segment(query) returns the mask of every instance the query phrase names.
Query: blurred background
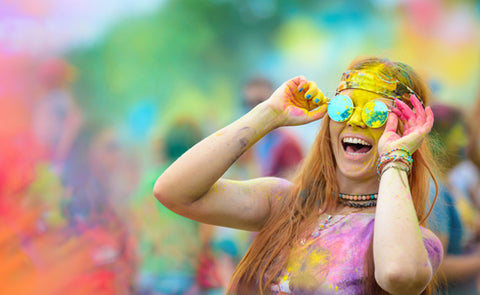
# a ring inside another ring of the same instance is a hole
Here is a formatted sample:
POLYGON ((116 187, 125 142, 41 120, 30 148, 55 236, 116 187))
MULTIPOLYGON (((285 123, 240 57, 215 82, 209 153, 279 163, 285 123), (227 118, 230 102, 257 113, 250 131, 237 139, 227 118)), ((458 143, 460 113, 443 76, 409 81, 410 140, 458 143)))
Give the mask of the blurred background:
MULTIPOLYGON (((421 74, 429 85, 436 103, 457 108, 469 126, 478 126, 480 115, 480 1, 476 0, 340 0, 336 1, 288 0, 0 0, 0 119, 0 233, 0 294, 165 294, 223 294, 233 269, 245 252, 254 234, 196 223, 171 213, 154 199, 152 190, 156 177, 184 151, 209 134, 238 118, 286 80, 301 74, 314 81, 327 94, 334 91, 345 68, 355 57, 378 55, 409 64, 421 74)), ((266 139, 243 157, 227 173, 228 177, 242 179, 267 175, 288 176, 311 146, 318 127, 317 122, 285 130, 280 135, 266 139)), ((467 142, 473 135, 460 136, 457 131, 449 140, 467 142)))

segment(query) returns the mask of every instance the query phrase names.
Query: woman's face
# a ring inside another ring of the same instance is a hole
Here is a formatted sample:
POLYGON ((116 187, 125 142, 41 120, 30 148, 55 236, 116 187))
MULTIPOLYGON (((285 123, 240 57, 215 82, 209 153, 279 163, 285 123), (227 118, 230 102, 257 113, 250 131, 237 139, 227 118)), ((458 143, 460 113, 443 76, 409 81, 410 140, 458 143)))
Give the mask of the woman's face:
MULTIPOLYGON (((370 128, 362 120, 362 113, 364 105, 370 101, 382 97, 378 94, 358 89, 346 89, 340 93, 350 97, 355 107, 351 116, 346 122, 336 122, 330 119, 329 128, 331 139, 331 146, 337 165, 337 175, 356 180, 365 180, 373 177, 377 177, 375 166, 378 157, 377 146, 379 139, 383 133, 385 128, 385 124, 379 128, 370 128)), ((389 108, 393 106, 393 101, 382 100, 389 108)))

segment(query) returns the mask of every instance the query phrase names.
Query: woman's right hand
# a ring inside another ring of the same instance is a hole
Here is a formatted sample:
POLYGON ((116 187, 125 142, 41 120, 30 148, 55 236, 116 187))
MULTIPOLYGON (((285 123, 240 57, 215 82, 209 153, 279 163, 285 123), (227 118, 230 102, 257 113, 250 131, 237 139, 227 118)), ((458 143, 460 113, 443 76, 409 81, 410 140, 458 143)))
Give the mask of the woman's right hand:
POLYGON ((265 102, 276 114, 276 122, 278 126, 302 125, 323 118, 327 110, 327 100, 320 89, 319 90, 315 82, 309 81, 304 76, 299 76, 284 82, 265 102))

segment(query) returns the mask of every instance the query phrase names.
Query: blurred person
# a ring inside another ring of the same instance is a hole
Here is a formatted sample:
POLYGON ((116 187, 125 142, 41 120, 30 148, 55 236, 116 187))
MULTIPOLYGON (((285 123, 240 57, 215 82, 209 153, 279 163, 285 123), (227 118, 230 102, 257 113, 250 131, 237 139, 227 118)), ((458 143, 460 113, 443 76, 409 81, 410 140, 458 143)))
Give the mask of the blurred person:
POLYGON ((153 199, 152 190, 158 174, 162 172, 180 156, 202 138, 198 124, 187 117, 178 117, 169 128, 160 144, 156 145, 155 160, 143 175, 138 188, 131 203, 132 216, 136 234, 139 240, 138 254, 139 258, 139 267, 136 282, 139 295, 194 294, 200 294, 200 288, 197 282, 197 273, 202 245, 198 223, 184 217, 175 214, 153 199))
POLYGON ((427 88, 417 74, 407 65, 382 58, 355 59, 343 75, 334 98, 326 99, 314 82, 301 76, 286 81, 267 99, 236 121, 198 143, 175 162, 158 178, 154 188, 155 197, 172 211, 201 222, 259 232, 249 250, 236 269, 230 284, 229 294, 256 294, 260 293, 285 294, 380 294, 384 293, 403 294, 429 293, 429 283, 439 266, 443 255, 442 245, 436 236, 425 227, 427 215, 429 150, 424 140, 433 125, 433 114, 427 104, 429 99, 427 88), (323 123, 312 150, 292 182, 278 177, 267 177, 243 181, 220 178, 236 159, 262 137, 277 127, 305 124, 322 118, 323 123))
POLYGON ((462 194, 468 197, 475 206, 477 210, 480 210, 480 91, 476 104, 472 109, 472 111, 467 118, 465 127, 466 131, 467 145, 465 149, 465 153, 466 155, 462 162, 461 162, 452 169, 452 173, 449 174, 449 181, 453 187, 454 187, 462 194))
MULTIPOLYGON (((296 137, 296 136, 284 128, 279 128, 265 135, 262 139, 258 141, 252 149, 253 153, 253 160, 257 161, 260 168, 260 176, 274 176, 288 178, 291 176, 303 158, 303 153, 300 141, 296 137)), ((243 94, 245 103, 250 110, 260 103, 264 101, 270 97, 274 90, 272 82, 266 78, 260 77, 254 77, 246 83, 243 90, 243 94)))
POLYGON ((134 280, 137 264, 135 253, 136 242, 132 234, 127 213, 126 202, 122 202, 112 189, 116 185, 122 185, 115 176, 122 171, 122 163, 125 155, 117 134, 114 129, 89 125, 85 125, 78 135, 66 159, 62 176, 62 181, 68 192, 68 197, 65 202, 63 212, 68 220, 72 235, 88 241, 87 246, 81 251, 86 251, 90 254, 87 262, 92 264, 91 270, 87 271, 76 277, 75 283, 84 286, 89 286, 95 290, 95 294, 132 294, 134 290, 134 280))
POLYGON ((36 73, 39 84, 37 88, 37 93, 40 97, 34 102, 34 107, 32 111, 32 129, 36 139, 46 150, 48 154, 48 160, 58 174, 62 168, 63 163, 80 128, 83 120, 81 111, 73 97, 71 87, 76 75, 76 69, 66 61, 59 58, 51 58, 41 62, 36 73))
MULTIPOLYGON (((437 104, 432 106, 432 110, 435 117, 431 135, 438 143, 434 147, 434 154, 442 171, 440 179, 440 190, 438 199, 432 213, 429 223, 433 231, 437 234, 445 249, 443 262, 439 270, 440 284, 438 285, 440 294, 478 294, 478 277, 480 273, 480 249, 475 237, 480 232, 478 211, 469 195, 465 194, 460 184, 461 180, 451 180, 460 177, 466 180, 470 176, 462 172, 460 167, 466 158, 466 150, 468 142, 467 127, 464 121, 464 115, 460 110, 448 105, 437 104)), ((434 197, 433 192, 430 199, 434 197)))
MULTIPOLYGON (((225 227, 211 226, 202 224, 201 228, 204 247, 202 252, 199 279, 207 294, 224 294, 228 287, 229 281, 242 257, 244 256, 256 233, 225 227)), ((261 176, 275 176, 289 178, 303 159, 303 153, 300 142, 294 134, 284 128, 273 130, 264 137, 238 159, 228 170, 224 175, 229 178, 246 179, 261 176)), ((272 82, 266 78, 257 76, 248 80, 243 88, 243 102, 249 110, 265 100, 272 94, 274 90, 272 82)))
POLYGON ((469 119, 470 133, 472 139, 469 146, 468 151, 468 155, 471 160, 476 166, 480 168, 480 89, 478 93, 475 107, 474 108, 469 119))

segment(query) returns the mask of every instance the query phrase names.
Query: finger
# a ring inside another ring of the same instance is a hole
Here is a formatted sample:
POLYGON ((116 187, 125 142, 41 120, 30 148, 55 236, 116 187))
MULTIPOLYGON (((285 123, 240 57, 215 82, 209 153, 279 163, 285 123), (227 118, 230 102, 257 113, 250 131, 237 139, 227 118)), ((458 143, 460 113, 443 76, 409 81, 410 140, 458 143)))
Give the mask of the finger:
POLYGON ((434 115, 432 111, 430 106, 427 106, 425 109, 426 117, 426 121, 425 125, 427 125, 430 131, 433 126, 434 120, 434 115))
POLYGON ((386 125, 385 132, 392 132, 396 133, 398 125, 398 118, 396 114, 394 113, 390 113, 388 116, 386 125))
POLYGON ((426 120, 426 114, 424 109, 421 103, 417 97, 413 94, 410 96, 410 100, 414 109, 416 116, 416 122, 414 123, 421 125, 425 124, 426 120))
POLYGON ((308 82, 304 76, 298 76, 287 81, 286 83, 285 92, 287 96, 291 101, 293 105, 303 108, 307 108, 307 105, 304 98, 304 94, 301 92, 305 91, 305 88, 308 82))
POLYGON ((291 81, 297 85, 297 88, 298 92, 303 92, 305 88, 305 84, 309 83, 308 82, 307 78, 306 78, 303 76, 300 76, 293 78, 291 81))
POLYGON ((399 119, 403 121, 407 121, 403 113, 397 108, 392 108, 391 111, 397 115, 399 119))
POLYGON ((410 96, 410 100, 414 108, 415 112, 417 116, 422 116, 420 117, 425 118, 425 112, 423 107, 418 98, 413 94, 410 96))
POLYGON ((323 118, 327 111, 328 105, 326 104, 323 105, 307 113, 308 117, 313 121, 323 118))
POLYGON ((302 92, 304 89, 304 85, 309 81, 303 76, 297 76, 297 77, 290 79, 287 83, 289 87, 296 88, 298 92, 302 92))
POLYGON ((316 83, 312 81, 310 81, 306 83, 304 87, 305 91, 305 98, 308 100, 314 97, 318 94, 319 90, 316 83))
POLYGON ((314 107, 325 104, 327 102, 327 98, 324 96, 323 92, 319 89, 318 88, 317 94, 312 100, 314 107))
POLYGON ((434 120, 433 111, 432 113, 430 106, 425 109, 426 114, 426 118, 424 123, 422 125, 414 124, 405 129, 404 136, 410 136, 410 141, 411 139, 412 141, 415 136, 421 139, 422 139, 431 131, 433 124, 434 120))
POLYGON ((415 113, 411 110, 409 106, 402 101, 398 99, 395 99, 396 105, 397 108, 405 115, 406 121, 408 121, 412 118, 415 118, 415 113))

